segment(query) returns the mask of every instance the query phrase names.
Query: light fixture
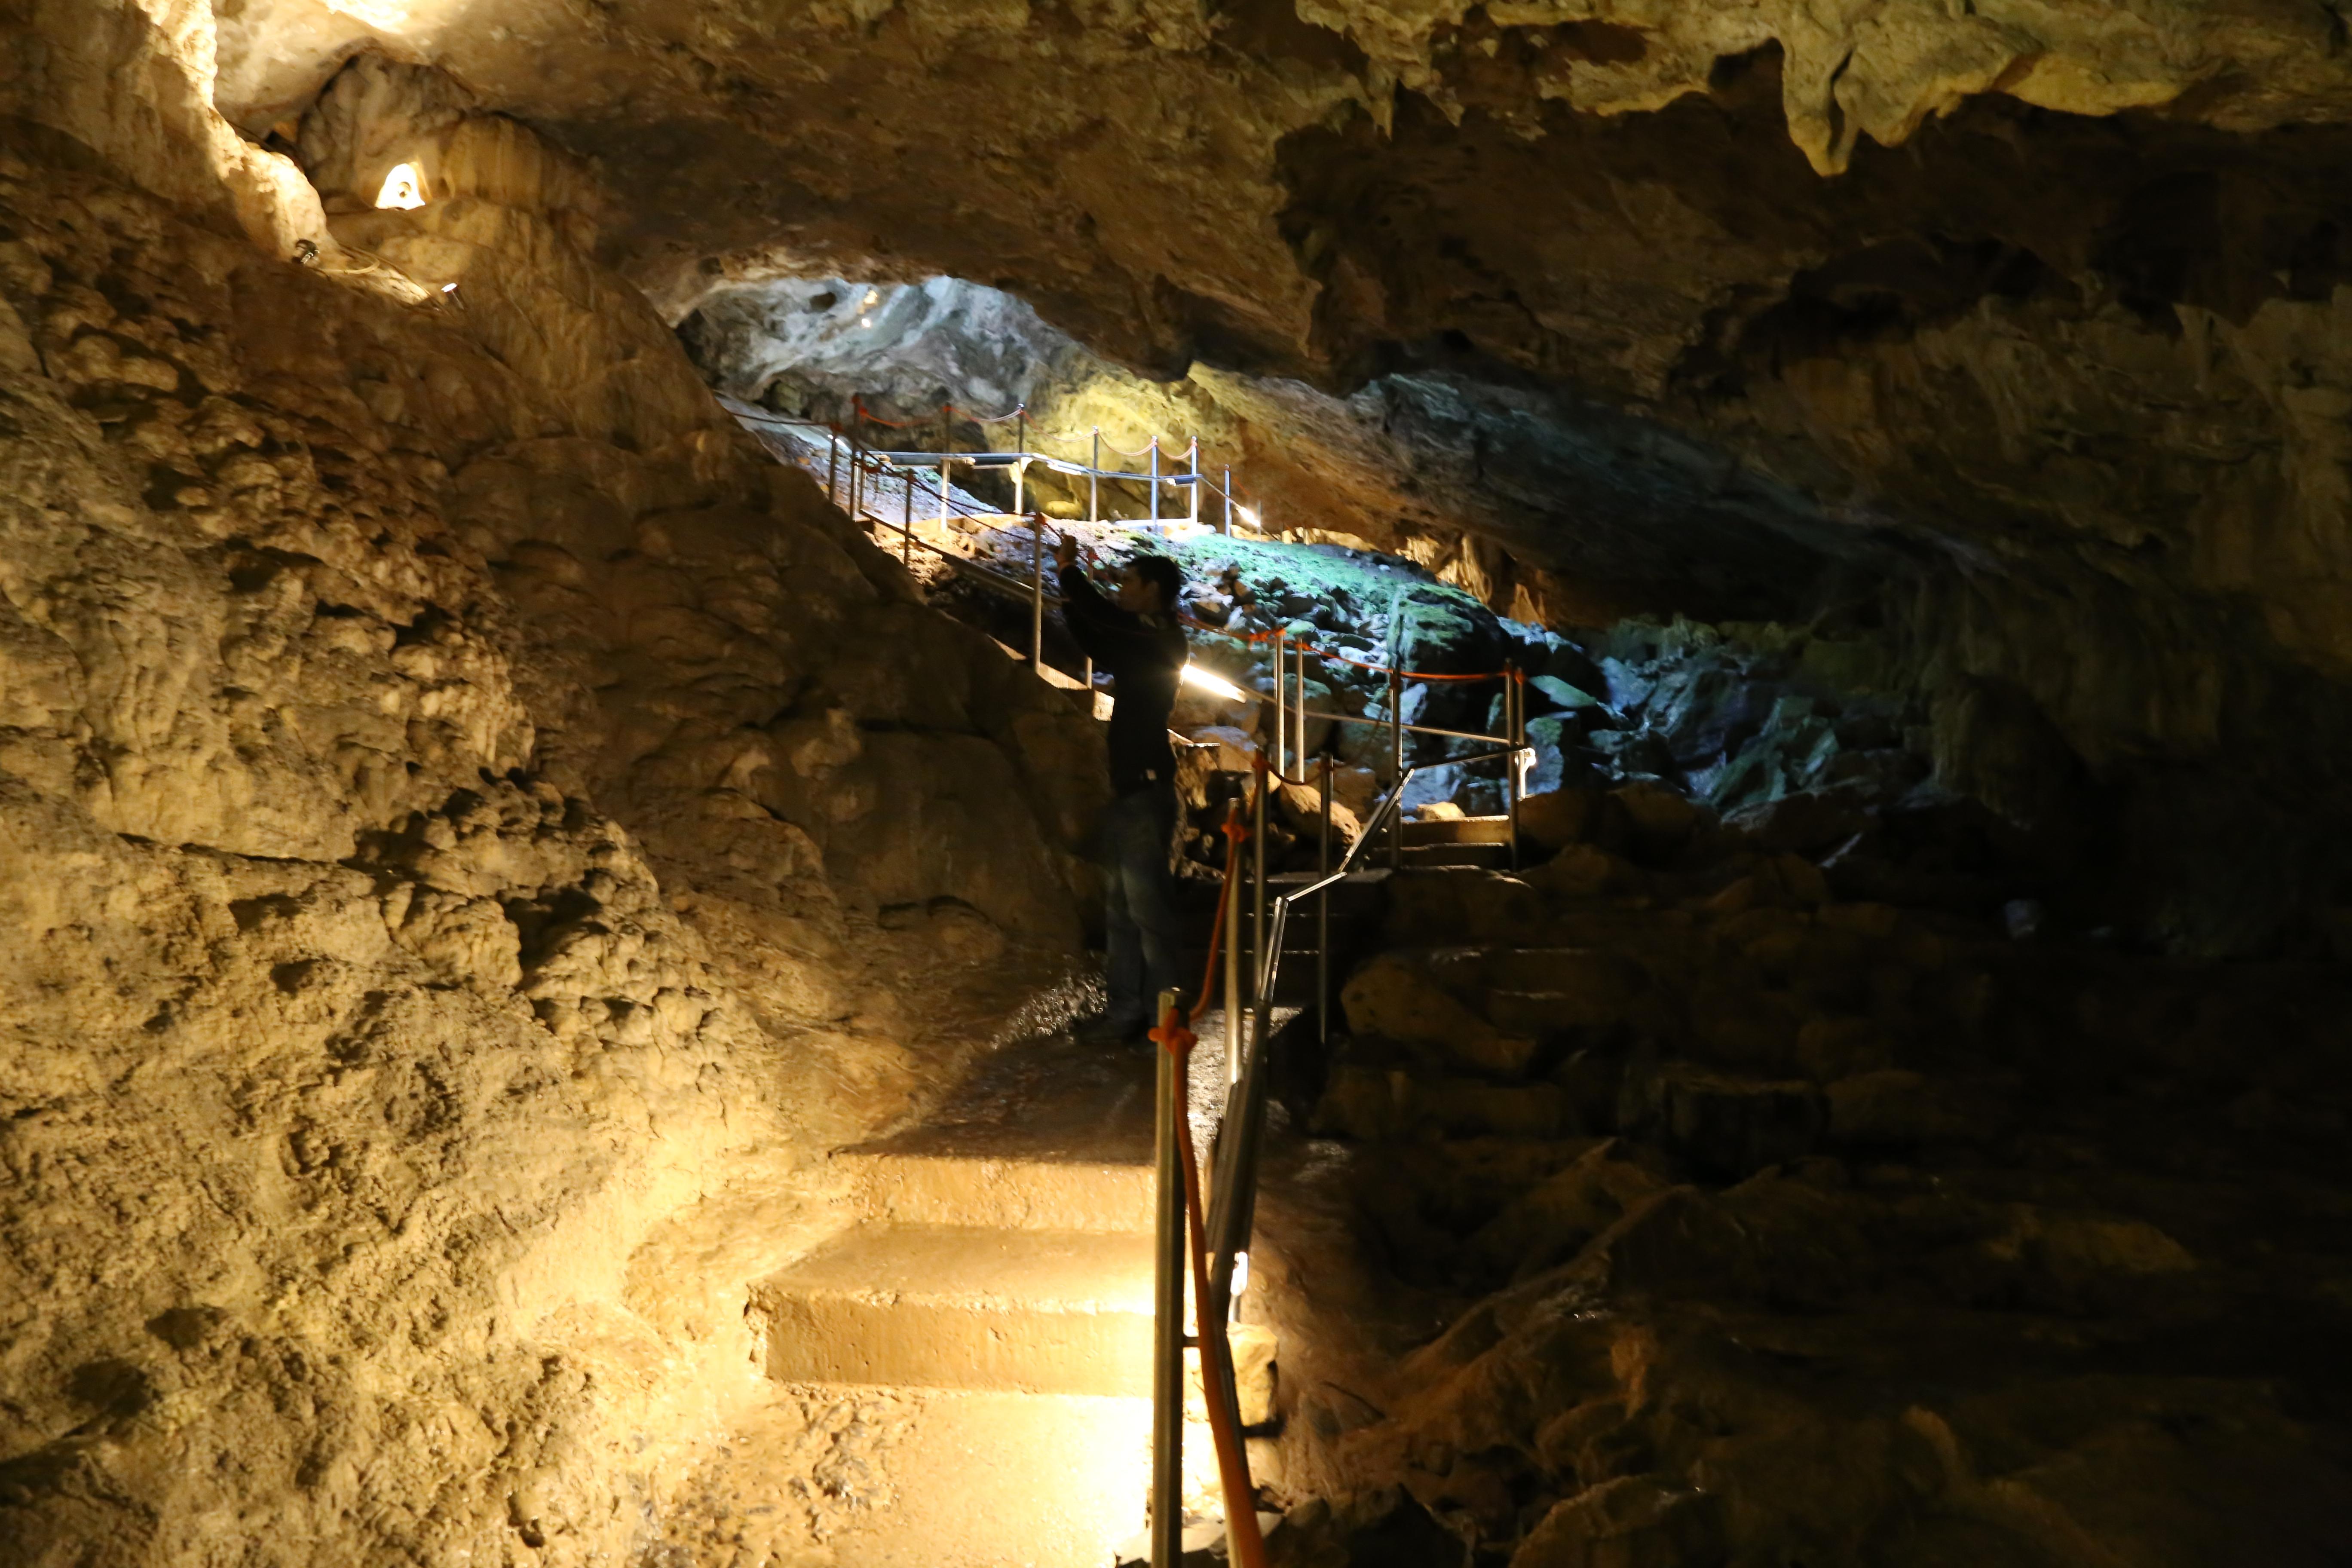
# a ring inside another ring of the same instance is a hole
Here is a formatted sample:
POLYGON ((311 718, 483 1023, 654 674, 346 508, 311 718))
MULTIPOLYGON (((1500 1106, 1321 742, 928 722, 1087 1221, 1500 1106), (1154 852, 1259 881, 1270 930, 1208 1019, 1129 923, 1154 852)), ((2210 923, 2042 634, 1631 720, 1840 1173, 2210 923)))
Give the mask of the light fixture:
POLYGON ((1231 1297, 1236 1300, 1245 1292, 1249 1279, 1249 1254, 1244 1251, 1237 1251, 1234 1257, 1231 1286, 1231 1297))
POLYGON ((860 305, 861 310, 869 309, 879 301, 880 297, 878 289, 870 289, 860 305))
POLYGON ((1245 700, 1249 696, 1242 689, 1202 668, 1189 661, 1181 669, 1181 678, 1183 682, 1229 700, 1245 700))
POLYGON ((1244 524, 1251 529, 1262 531, 1262 524, 1259 514, 1256 510, 1245 505, 1237 505, 1235 509, 1236 514, 1244 524))
POLYGON ((425 205, 421 187, 421 180, 415 164, 404 163, 394 166, 387 175, 375 203, 377 209, 414 210, 425 205))

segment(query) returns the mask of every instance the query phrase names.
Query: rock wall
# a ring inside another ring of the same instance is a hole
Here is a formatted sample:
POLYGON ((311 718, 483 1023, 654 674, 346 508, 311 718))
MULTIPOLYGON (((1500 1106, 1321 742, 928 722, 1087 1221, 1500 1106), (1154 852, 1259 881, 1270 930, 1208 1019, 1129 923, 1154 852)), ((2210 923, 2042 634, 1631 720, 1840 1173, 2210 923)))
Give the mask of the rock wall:
POLYGON ((1006 289, 1115 363, 1184 382, 1184 408, 1287 517, 1353 512, 1358 538, 1475 534, 1477 573, 1586 621, 1628 612, 1809 618, 1826 605, 1901 628, 1948 702, 2018 717, 1958 748, 2048 755, 2095 786, 2079 834, 2129 824, 2108 858, 2148 871, 2127 918, 2152 939, 2210 951, 2273 943, 2344 894, 2334 758, 2342 752, 2345 510, 2335 437, 2347 211, 2338 170, 2352 61, 2329 6, 2199 3, 2113 7, 1349 4, 731 6, 616 4, 560 28, 524 5, 421 4, 364 14, 309 0, 252 0, 227 32, 220 101, 255 136, 303 106, 356 47, 448 63, 478 95, 600 166, 618 201, 603 244, 677 318, 716 284, 782 274, 909 281, 943 274, 1006 289), (2302 820, 2282 854, 2184 858, 2176 849, 2227 822, 2251 845, 2302 820))
POLYGON ((921 608, 902 572, 726 420, 641 296, 593 262, 559 163, 517 126, 460 115, 445 127, 474 184, 413 213, 327 215, 291 162, 241 143, 210 111, 205 10, 19 6, 0 153, 0 1562, 611 1561, 656 1533, 667 1486, 757 1376, 740 1315, 745 1283, 800 1246, 827 1184, 814 1155, 915 1108, 1066 964, 1078 932, 1078 846, 1100 766, 1091 721, 972 634, 921 608))

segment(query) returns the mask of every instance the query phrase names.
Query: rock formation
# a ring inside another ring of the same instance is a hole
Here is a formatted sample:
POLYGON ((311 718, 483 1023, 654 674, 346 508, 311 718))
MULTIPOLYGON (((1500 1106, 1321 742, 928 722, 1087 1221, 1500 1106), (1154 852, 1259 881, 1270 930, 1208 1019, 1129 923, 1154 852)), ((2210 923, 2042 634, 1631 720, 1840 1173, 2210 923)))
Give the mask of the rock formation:
MULTIPOLYGON (((136 155, 203 144, 104 145, 187 106, 105 101, 80 141, 16 121, 0 166, 4 500, 0 504, 0 928, 6 931, 5 1293, 1 1555, 14 1561, 182 1562, 303 1541, 306 1559, 499 1557, 521 1542, 565 1561, 610 1556, 742 1383, 740 1306, 709 1291, 709 1258, 779 1254, 825 1184, 812 1156, 920 1102, 1072 955, 1097 742, 1082 711, 917 601, 902 572, 719 414, 668 331, 550 204, 562 167, 515 126, 474 121, 483 194, 323 223, 291 165, 249 150, 200 201, 136 155), (268 249, 223 221, 243 210, 268 249)), ((54 110, 79 69, 120 90, 140 56, 92 57, 75 15, 46 60, 54 110)), ((144 86, 196 89, 169 53, 148 54, 144 86)))
MULTIPOLYGON (((1616 0, 0 0, 0 1561, 605 1563, 651 1552, 661 1510, 749 1396, 743 1289, 829 1224, 826 1152, 919 1111, 978 1051, 1065 1005, 1084 936, 1098 743, 1085 710, 925 603, 908 574, 719 411, 673 328, 781 280, 973 281, 1010 299, 981 328, 1064 334, 1066 419, 1202 428, 1300 530, 1408 552, 1496 609, 1556 624, 1628 722, 1559 736, 1627 775, 1700 773, 1727 808, 1826 779, 1824 733, 1906 789, 1923 767, 2078 881, 2080 924, 2150 951, 2320 960, 2347 930, 2352 281, 2352 52, 2341 7, 2314 0, 1644 5, 1616 0), (1818 650, 1824 707, 1753 710, 1751 684, 1818 650), (1758 745, 1708 752, 1735 708, 1758 745)), ((2242 1305, 2284 1345, 2332 1343, 2344 1283, 2323 1249, 2233 1250, 2269 1192, 2284 1235, 2341 1208, 2304 1162, 2340 1129, 2319 978, 2228 970, 2030 948, 1892 909, 1939 869, 1888 829, 1770 814, 1727 862, 1691 852, 1685 804, 1644 792, 1548 809, 1560 856, 1507 899, 1622 1016, 1557 1018, 1549 989, 1393 954, 1360 980, 1359 1043, 1318 1103, 1328 1131, 1376 1145, 1490 1135, 1543 1145, 1505 1171, 1423 1151, 1440 1208, 1375 1203, 1400 1247, 1437 1234, 1419 1356, 1368 1403, 1291 1406, 1294 1497, 1386 1479, 1539 1563, 1716 1561, 1761 1542, 1965 1561, 1997 1529, 2016 1561, 2066 1560, 2047 1499, 2164 1492, 2241 1463, 2173 1560, 2231 1561, 2211 1518, 2273 1517, 2290 1547, 2339 1531, 2320 1439, 2215 1338, 2242 1305), (1940 1308, 1984 1364, 2096 1382, 2082 1401, 1750 1422, 1791 1378, 1861 1397, 1874 1352, 1940 1308), (1775 1445, 1799 1426, 1880 1502, 1832 1521, 1769 1514, 1775 1445), (2210 1100, 2233 1130, 2181 1155, 2209 1208, 2110 1148, 2068 1176, 2086 1120, 2144 1149, 2210 1100), (1431 1039, 1379 1011, 1380 986, 1447 998, 1431 1039), (1789 1323, 1810 1312, 1860 1325, 1833 1356, 1789 1323)), ((863 1437, 815 1408, 761 1427, 812 1467, 863 1437)), ((941 373, 1014 395, 1008 364, 964 358, 941 373)), ((1299 1308, 1302 1363, 1346 1336, 1299 1308)))

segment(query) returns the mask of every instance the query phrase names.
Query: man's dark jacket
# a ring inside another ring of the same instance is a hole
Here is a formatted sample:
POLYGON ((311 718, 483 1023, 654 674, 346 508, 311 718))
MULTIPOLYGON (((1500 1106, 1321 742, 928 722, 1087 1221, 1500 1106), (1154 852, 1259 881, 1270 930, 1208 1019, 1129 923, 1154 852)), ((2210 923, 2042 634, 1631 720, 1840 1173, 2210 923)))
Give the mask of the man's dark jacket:
POLYGON ((1098 593, 1079 566, 1074 564, 1059 573, 1066 621, 1075 638, 1097 667, 1116 678, 1116 699, 1108 735, 1109 769, 1114 794, 1121 795, 1150 786, 1172 784, 1174 765, 1166 726, 1188 647, 1173 612, 1148 618, 1120 608, 1098 593))

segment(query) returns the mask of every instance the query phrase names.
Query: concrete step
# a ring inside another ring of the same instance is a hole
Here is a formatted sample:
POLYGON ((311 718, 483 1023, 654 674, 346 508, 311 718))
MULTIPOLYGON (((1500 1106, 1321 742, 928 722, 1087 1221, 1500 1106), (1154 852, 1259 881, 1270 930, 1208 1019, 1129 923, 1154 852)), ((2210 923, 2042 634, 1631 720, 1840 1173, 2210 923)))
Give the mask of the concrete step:
POLYGON ((853 1177, 856 1211, 861 1220, 897 1224, 1097 1233, 1139 1233, 1151 1228, 1152 1167, 1143 1163, 1045 1157, 1026 1154, 989 1155, 962 1151, 885 1146, 841 1151, 833 1161, 853 1177))
MULTIPOLYGON (((1491 870, 1507 870, 1509 864, 1509 847, 1507 841, 1437 839, 1417 843, 1409 837, 1401 858, 1406 869, 1443 867, 1463 867, 1491 870)), ((1427 826, 1444 827, 1459 824, 1438 823, 1427 826)))
POLYGON ((1508 815, 1408 821, 1405 826, 1405 843, 1408 848, 1423 845, 1507 844, 1510 837, 1508 815))
POLYGON ((777 1381, 1121 1396, 1148 1395, 1151 1338, 1152 1240, 1148 1235, 1074 1230, 1009 1230, 971 1226, 872 1223, 853 1227, 754 1289, 751 1305, 765 1331, 767 1373, 777 1381))

